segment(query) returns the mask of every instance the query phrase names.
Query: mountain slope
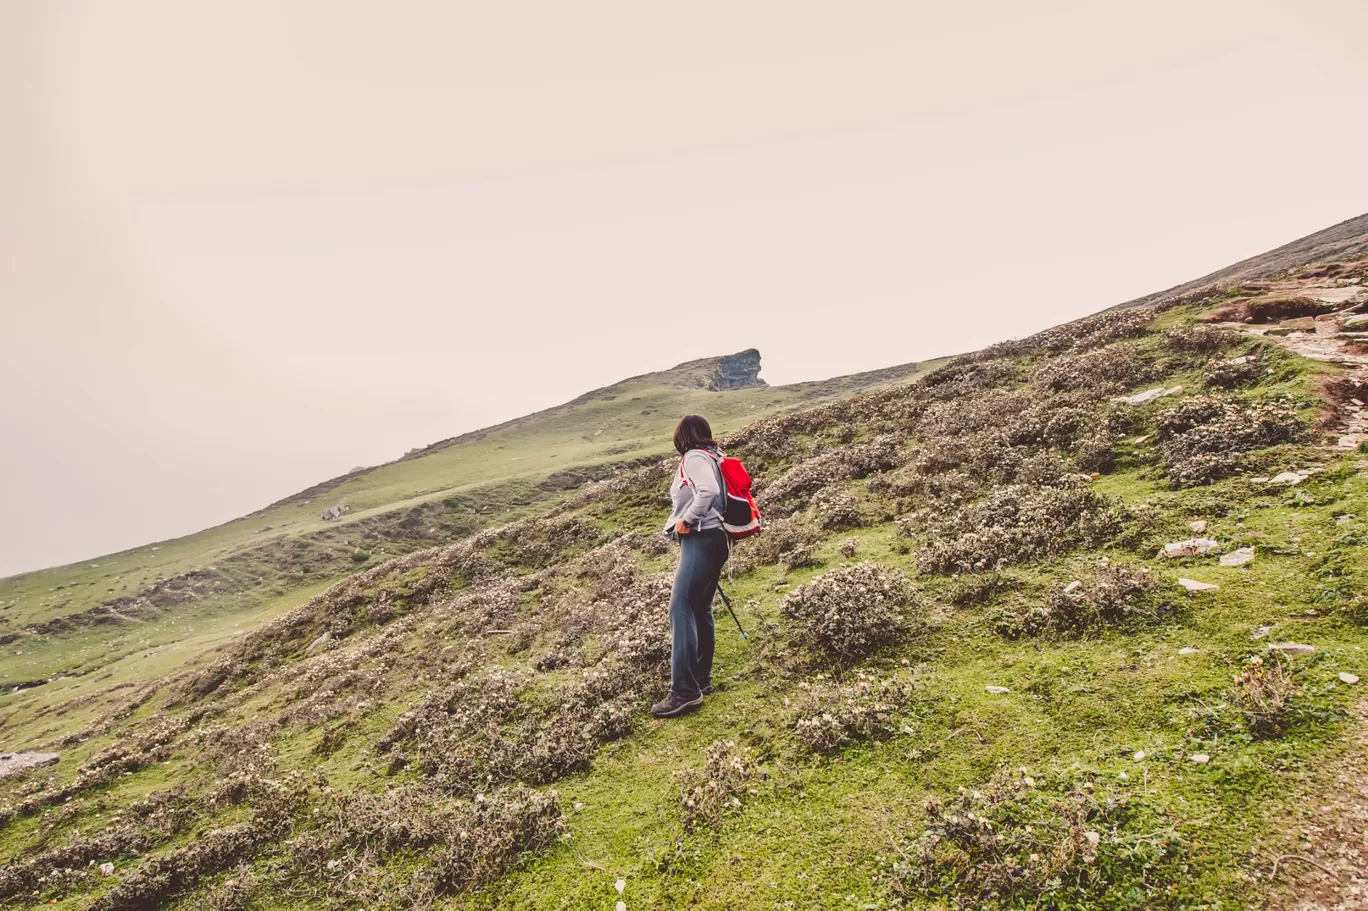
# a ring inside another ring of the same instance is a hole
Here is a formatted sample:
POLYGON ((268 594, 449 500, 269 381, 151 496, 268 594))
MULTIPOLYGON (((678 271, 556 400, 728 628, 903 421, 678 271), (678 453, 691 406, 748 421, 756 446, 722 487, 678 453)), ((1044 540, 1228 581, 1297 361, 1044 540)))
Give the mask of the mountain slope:
POLYGON ((830 380, 775 387, 729 380, 726 392, 709 388, 712 375, 727 377, 729 364, 743 360, 742 379, 759 371, 759 353, 697 361, 595 390, 565 404, 416 450, 396 461, 335 478, 241 518, 200 533, 70 565, 0 580, 0 643, 11 652, 0 677, 0 691, 43 686, 37 701, 65 698, 63 680, 112 673, 114 682, 131 683, 167 672, 204 648, 214 646, 311 596, 330 582, 390 556, 462 538, 473 532, 552 505, 580 486, 666 452, 677 418, 692 411, 707 412, 721 432, 758 417, 886 383, 934 366, 913 364, 830 380), (341 504, 349 510, 336 520, 321 519, 323 511, 341 504))
POLYGON ((916 378, 738 425, 725 442, 754 472, 769 528, 737 548, 726 585, 749 640, 719 617, 718 691, 691 717, 657 723, 644 710, 664 689, 671 550, 658 534, 672 459, 648 459, 519 520, 362 569, 308 601, 152 682, 115 687, 97 674, 4 698, 0 729, 7 745, 60 750, 60 763, 0 783, 0 902, 103 909, 166 908, 675 908, 1246 908, 1286 898, 1271 876, 1327 787, 1310 772, 1361 740, 1351 726, 1368 644, 1367 480, 1359 452, 1337 449, 1339 423, 1363 393, 1335 364, 1298 355, 1308 329, 1351 356, 1368 261, 1305 270, 1297 300, 1330 284, 1339 292, 1324 319, 1214 325, 1252 297, 1244 287, 1105 313, 956 359, 916 378))

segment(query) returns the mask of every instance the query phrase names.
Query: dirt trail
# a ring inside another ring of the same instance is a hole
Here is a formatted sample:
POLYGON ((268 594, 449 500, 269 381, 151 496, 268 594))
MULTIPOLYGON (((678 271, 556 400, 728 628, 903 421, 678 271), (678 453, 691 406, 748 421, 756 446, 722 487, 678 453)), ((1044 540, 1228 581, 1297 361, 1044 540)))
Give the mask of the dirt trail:
POLYGON ((1352 731, 1340 747, 1340 756, 1315 777, 1314 792, 1307 798, 1298 844, 1278 857, 1278 873, 1270 908, 1276 911, 1368 911, 1368 700, 1361 700, 1352 712, 1352 731))
MULTIPOLYGON (((1356 311, 1368 304, 1368 289, 1360 285, 1286 283, 1269 283, 1269 298, 1292 294, 1344 308, 1312 318, 1306 317, 1290 319, 1272 325, 1251 325, 1243 323, 1220 323, 1226 327, 1264 338, 1309 359, 1339 365, 1342 369, 1344 378, 1368 395, 1368 334, 1368 317, 1356 311)), ((1368 438, 1368 398, 1355 397, 1339 403, 1339 408, 1327 430, 1337 437, 1334 448, 1351 451, 1368 438)))

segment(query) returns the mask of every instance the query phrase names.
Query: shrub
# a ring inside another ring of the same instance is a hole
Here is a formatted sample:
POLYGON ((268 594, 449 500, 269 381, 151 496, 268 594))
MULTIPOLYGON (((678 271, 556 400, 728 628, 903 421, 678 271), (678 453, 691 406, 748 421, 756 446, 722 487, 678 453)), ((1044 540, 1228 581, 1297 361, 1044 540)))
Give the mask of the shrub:
POLYGON ((1034 380, 1042 386, 1053 391, 1076 391, 1095 397, 1118 393, 1153 378, 1155 371, 1153 364, 1132 344, 1105 347, 1077 354, 1062 355, 1045 361, 1037 367, 1034 380))
POLYGON ((1304 435, 1304 429, 1290 400, 1282 399, 1259 403, 1246 403, 1222 397, 1202 395, 1186 399, 1159 416, 1156 427, 1167 472, 1174 486, 1185 487, 1207 484, 1231 474, 1238 465, 1240 454, 1257 449, 1298 440, 1304 435))
POLYGON ((869 562, 831 569, 802 585, 783 599, 783 610, 790 622, 793 640, 830 658, 852 660, 865 656, 906 629, 905 610, 911 598, 911 583, 901 571, 869 562))
POLYGON ((1254 656, 1247 659, 1243 670, 1234 677, 1234 685, 1230 693, 1232 700, 1239 708, 1249 729, 1258 736, 1270 737, 1278 735, 1292 721, 1295 709, 1291 701, 1298 690, 1289 661, 1279 653, 1273 652, 1266 657, 1254 656))
POLYGON ((1054 591, 1046 603, 1021 610, 1005 611, 998 617, 997 630, 1010 638, 1047 633, 1069 636, 1082 635, 1106 626, 1125 626, 1154 622, 1164 616, 1167 608, 1158 596, 1160 582, 1144 567, 1108 563, 1080 585, 1072 589, 1066 586, 1054 591))
POLYGON ((300 873, 292 882, 296 897, 331 899, 330 903, 347 907, 410 908, 417 899, 425 907, 437 896, 455 894, 490 881, 508 872, 525 852, 539 851, 550 845, 565 825, 554 792, 538 792, 516 787, 455 802, 423 786, 409 785, 380 793, 325 791, 323 811, 315 817, 319 826, 293 842, 293 854, 300 873), (406 862, 413 854, 430 861, 422 866, 406 862))
POLYGON ((780 565, 790 570, 815 563, 815 552, 820 539, 819 533, 810 524, 794 518, 779 518, 766 521, 762 533, 738 543, 734 552, 735 570, 741 572, 767 565, 780 565))
POLYGON ((705 753, 705 766, 701 772, 688 768, 675 774, 680 786, 684 828, 690 831, 705 827, 715 828, 721 824, 724 814, 741 806, 740 797, 759 773, 752 759, 732 741, 718 741, 711 745, 705 753))
POLYGON ((837 548, 838 553, 842 556, 848 558, 854 557, 858 548, 858 540, 855 538, 848 538, 840 542, 837 548))
POLYGON ((1000 772, 979 788, 960 788, 958 796, 947 804, 935 799, 927 805, 927 829, 893 866, 893 887, 908 899, 944 898, 956 907, 989 908, 1094 908, 1104 896, 1127 895, 1127 907, 1169 907, 1170 885, 1181 875, 1179 841, 1172 824, 1139 799, 1107 791, 1088 782, 1078 786, 1062 781, 1037 783, 1028 777, 1000 772))
POLYGON ((1255 383, 1259 380, 1263 367, 1261 359, 1252 357, 1248 359, 1236 359, 1232 360, 1218 359, 1211 361, 1204 371, 1203 378, 1205 385, 1215 388, 1230 389, 1255 383))
POLYGON ((1238 333, 1222 328, 1204 325, 1180 325, 1165 331, 1161 335, 1162 344, 1170 350, 1184 353, 1210 356, 1222 352, 1234 344, 1239 338, 1238 333))
POLYGON ((849 491, 836 486, 832 486, 819 491, 812 498, 811 508, 816 524, 824 530, 834 531, 857 527, 863 523, 856 499, 849 491))
POLYGON ((951 603, 958 607, 969 607, 987 604, 1001 594, 1017 587, 1018 583, 1007 575, 997 572, 969 573, 955 577, 948 593, 951 603))
MULTIPOLYGON (((966 507, 919 514, 933 538, 919 553, 919 565, 926 572, 973 572, 990 571, 1015 562, 1062 554, 1080 545, 1099 546, 1117 535, 1122 529, 1123 509, 1110 498, 1092 490, 1086 482, 1072 482, 1060 487, 1043 489, 1017 484, 992 490, 985 498, 966 507)), ((914 524, 900 519, 900 527, 910 529, 914 524)))
POLYGON ((792 726, 795 734, 806 747, 815 751, 830 751, 853 739, 865 739, 890 731, 915 697, 911 682, 882 678, 860 672, 849 683, 836 683, 819 676, 817 683, 799 685, 803 690, 792 726))

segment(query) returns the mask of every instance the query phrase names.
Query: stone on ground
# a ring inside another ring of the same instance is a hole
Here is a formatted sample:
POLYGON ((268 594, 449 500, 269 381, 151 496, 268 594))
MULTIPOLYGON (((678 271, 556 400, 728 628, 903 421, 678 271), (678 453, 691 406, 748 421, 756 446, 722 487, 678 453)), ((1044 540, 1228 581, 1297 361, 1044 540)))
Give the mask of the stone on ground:
POLYGON ((0 779, 27 769, 49 766, 58 763, 61 755, 54 753, 32 752, 16 752, 0 754, 0 779))
POLYGON ((1316 647, 1312 645, 1290 642, 1283 643, 1273 643, 1269 645, 1269 649, 1281 652, 1288 655, 1307 655, 1316 652, 1316 647))
POLYGON ((1178 584, 1188 591, 1191 592, 1205 591, 1219 589, 1218 585, 1185 578, 1178 578, 1178 584))
POLYGON ((1232 567, 1241 566, 1253 561, 1255 557, 1255 549, 1251 546, 1246 546, 1221 556, 1218 563, 1223 566, 1232 567))

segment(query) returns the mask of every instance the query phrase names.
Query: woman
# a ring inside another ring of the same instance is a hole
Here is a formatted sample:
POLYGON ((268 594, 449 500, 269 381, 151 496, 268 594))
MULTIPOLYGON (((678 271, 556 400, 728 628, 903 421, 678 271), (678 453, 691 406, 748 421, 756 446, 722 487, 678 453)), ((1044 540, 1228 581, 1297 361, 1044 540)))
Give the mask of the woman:
POLYGON ((695 414, 682 418, 674 433, 674 444, 682 459, 671 486, 672 512, 664 533, 680 542, 681 554, 673 587, 669 612, 672 635, 672 669, 670 690, 665 699, 651 707, 653 715, 664 718, 675 717, 701 706, 704 694, 712 691, 711 677, 714 651, 714 620, 711 607, 723 567, 729 555, 729 544, 719 511, 722 505, 723 483, 718 462, 721 457, 707 420, 695 414))

